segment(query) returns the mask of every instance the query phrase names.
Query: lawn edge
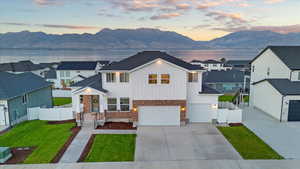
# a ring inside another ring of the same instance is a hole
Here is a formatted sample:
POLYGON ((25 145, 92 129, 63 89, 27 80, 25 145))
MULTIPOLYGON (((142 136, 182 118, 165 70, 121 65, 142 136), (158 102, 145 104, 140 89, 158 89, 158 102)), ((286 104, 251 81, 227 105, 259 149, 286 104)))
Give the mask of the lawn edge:
POLYGON ((89 139, 87 143, 80 156, 80 157, 77 162, 86 162, 84 161, 85 159, 88 155, 93 145, 93 143, 97 134, 92 134, 89 139))

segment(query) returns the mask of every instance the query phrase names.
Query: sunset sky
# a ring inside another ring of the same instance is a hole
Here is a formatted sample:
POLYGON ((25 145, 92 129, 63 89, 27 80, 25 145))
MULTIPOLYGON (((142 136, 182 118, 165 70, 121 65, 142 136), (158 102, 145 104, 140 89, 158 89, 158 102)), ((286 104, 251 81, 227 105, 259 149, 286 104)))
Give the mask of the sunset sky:
POLYGON ((187 36, 195 40, 208 40, 216 38, 235 31, 244 30, 270 30, 281 33, 300 32, 300 0, 2 0, 0 7, 0 33, 11 32, 16 32, 24 30, 35 31, 42 31, 48 33, 62 34, 65 33, 95 33, 104 28, 118 29, 119 28, 127 28, 131 29, 144 27, 145 28, 157 28, 163 30, 173 31, 187 36))

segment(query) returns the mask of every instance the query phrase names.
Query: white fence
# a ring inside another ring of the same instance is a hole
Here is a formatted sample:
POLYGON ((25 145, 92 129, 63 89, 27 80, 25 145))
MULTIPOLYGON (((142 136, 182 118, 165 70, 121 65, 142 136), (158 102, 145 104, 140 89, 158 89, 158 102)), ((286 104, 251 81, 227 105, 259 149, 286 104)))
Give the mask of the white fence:
POLYGON ((65 90, 53 89, 52 92, 53 97, 71 97, 71 90, 65 90))
POLYGON ((242 121, 242 109, 240 109, 235 105, 233 103, 227 102, 219 102, 219 107, 216 117, 217 115, 216 119, 217 119, 219 123, 241 123, 242 121))
POLYGON ((28 120, 34 120, 38 119, 39 120, 56 121, 61 121, 74 119, 74 115, 72 111, 72 108, 42 108, 37 107, 33 108, 29 108, 28 111, 28 120))

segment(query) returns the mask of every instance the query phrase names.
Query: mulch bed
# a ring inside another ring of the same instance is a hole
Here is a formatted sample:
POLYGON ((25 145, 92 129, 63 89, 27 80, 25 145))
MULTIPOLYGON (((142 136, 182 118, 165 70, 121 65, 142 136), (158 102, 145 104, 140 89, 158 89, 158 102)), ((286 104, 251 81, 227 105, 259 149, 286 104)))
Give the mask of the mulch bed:
POLYGON ((229 123, 230 128, 231 127, 238 126, 243 126, 243 124, 241 123, 229 123))
POLYGON ((70 120, 58 121, 48 121, 48 124, 58 124, 71 123, 76 123, 76 120, 74 119, 70 120))
POLYGON ((67 149, 70 145, 81 129, 81 127, 74 127, 70 130, 72 131, 72 135, 71 135, 63 146, 56 155, 51 161, 51 163, 58 163, 62 157, 64 153, 65 153, 67 149))
POLYGON ((91 138, 90 136, 88 143, 87 141, 87 144, 84 149, 80 156, 79 160, 76 162, 84 162, 84 161, 91 149, 96 135, 94 133, 92 136, 91 134, 91 138))
POLYGON ((35 147, 17 147, 15 148, 11 148, 12 156, 11 158, 4 163, 1 163, 0 165, 11 164, 19 164, 23 163, 26 158, 34 151, 35 147))
POLYGON ((96 130, 97 129, 106 129, 121 130, 135 130, 138 128, 134 127, 133 128, 133 123, 119 122, 104 122, 106 123, 102 126, 97 126, 96 130))

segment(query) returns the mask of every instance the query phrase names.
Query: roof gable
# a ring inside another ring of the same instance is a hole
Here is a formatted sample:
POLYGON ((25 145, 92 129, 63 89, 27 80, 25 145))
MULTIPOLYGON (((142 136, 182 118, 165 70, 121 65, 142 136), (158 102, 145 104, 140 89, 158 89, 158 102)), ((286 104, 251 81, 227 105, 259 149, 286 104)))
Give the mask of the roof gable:
POLYGON ((167 54, 168 53, 157 51, 146 51, 138 53, 137 54, 122 60, 118 62, 114 62, 108 65, 103 67, 101 70, 120 70, 129 71, 153 61, 157 59, 162 59, 166 61, 171 63, 188 70, 203 70, 203 68, 201 66, 197 65, 193 65, 182 60, 167 54))
POLYGON ((89 87, 90 87, 99 91, 104 92, 102 93, 107 93, 108 91, 102 88, 102 75, 100 74, 98 74, 87 78, 72 85, 70 86, 73 87, 79 87, 81 88, 76 91, 81 90, 84 88, 89 87))

